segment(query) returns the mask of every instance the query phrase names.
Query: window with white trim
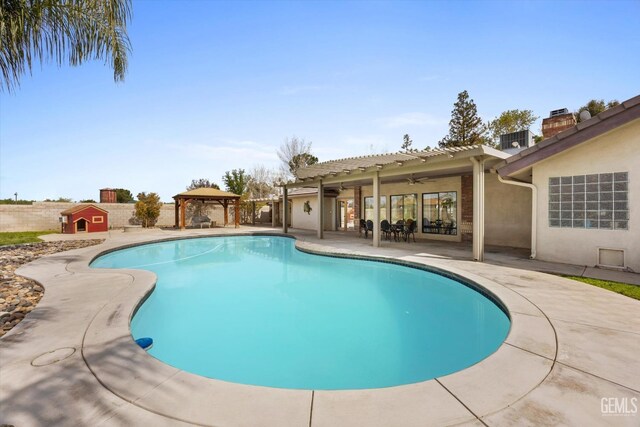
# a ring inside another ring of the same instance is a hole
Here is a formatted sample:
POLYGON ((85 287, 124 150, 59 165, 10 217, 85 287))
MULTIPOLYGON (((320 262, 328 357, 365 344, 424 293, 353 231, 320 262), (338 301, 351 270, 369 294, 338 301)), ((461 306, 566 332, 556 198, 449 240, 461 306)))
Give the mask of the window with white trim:
POLYGON ((549 177, 549 201, 548 210, 550 227, 619 230, 628 230, 629 225, 628 192, 628 172, 609 173, 556 177, 549 177))

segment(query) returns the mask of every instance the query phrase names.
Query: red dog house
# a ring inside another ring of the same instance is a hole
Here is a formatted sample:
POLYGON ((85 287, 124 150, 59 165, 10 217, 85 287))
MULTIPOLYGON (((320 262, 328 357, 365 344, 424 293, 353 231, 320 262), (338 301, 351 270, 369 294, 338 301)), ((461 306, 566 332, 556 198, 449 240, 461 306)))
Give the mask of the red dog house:
POLYGON ((84 232, 101 232, 108 231, 108 212, 91 204, 81 204, 65 210, 61 212, 62 232, 69 234, 84 232))

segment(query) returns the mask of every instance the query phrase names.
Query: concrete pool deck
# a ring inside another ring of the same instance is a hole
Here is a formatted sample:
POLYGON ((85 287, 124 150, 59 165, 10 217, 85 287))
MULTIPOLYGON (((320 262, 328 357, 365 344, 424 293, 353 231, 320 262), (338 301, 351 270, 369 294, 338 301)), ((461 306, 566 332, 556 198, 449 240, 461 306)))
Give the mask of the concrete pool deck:
POLYGON ((90 269, 87 264, 99 253, 122 246, 161 239, 272 231, 266 228, 223 229, 176 231, 149 230, 136 233, 109 233, 104 244, 44 257, 17 270, 19 274, 38 280, 46 289, 40 304, 20 324, 0 340, 0 423, 19 425, 141 425, 290 426, 489 425, 640 425, 640 414, 611 413, 617 402, 627 402, 625 407, 631 413, 640 398, 640 301, 585 284, 531 270, 536 269, 565 269, 567 274, 584 274, 584 267, 542 264, 506 254, 488 254, 485 264, 465 259, 464 250, 432 250, 430 244, 385 243, 381 248, 372 248, 369 241, 329 232, 324 240, 315 239, 314 233, 292 230, 300 249, 318 252, 390 257, 443 269, 468 277, 491 291, 505 303, 512 316, 512 328, 504 344, 495 353, 470 368, 446 376, 416 384, 372 390, 332 391, 289 390, 242 385, 200 377, 161 363, 136 346, 129 333, 129 319, 137 304, 154 286, 155 276, 147 271, 90 269))

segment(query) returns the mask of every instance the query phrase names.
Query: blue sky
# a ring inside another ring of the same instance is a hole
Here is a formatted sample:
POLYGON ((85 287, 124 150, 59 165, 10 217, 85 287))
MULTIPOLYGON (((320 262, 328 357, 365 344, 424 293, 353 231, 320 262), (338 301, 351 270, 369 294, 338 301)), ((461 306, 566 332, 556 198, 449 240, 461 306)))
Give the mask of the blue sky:
MULTIPOLYGON (((322 161, 345 157, 400 150, 403 134, 410 133, 416 148, 435 145, 447 133, 451 110, 459 92, 466 89, 477 104, 479 115, 488 120, 508 109, 532 109, 540 118, 557 108, 575 109, 593 98, 625 100, 640 94, 640 3, 636 1, 550 1, 348 2, 188 1, 134 0, 129 34, 133 47, 125 83, 114 84, 111 70, 98 60, 78 67, 36 66, 13 94, 0 93, 0 198, 44 199, 62 197, 99 199, 99 188, 110 187, 157 192, 167 202, 196 178, 207 178, 220 184, 223 172, 236 168, 250 169, 257 164, 278 167, 276 151, 285 139, 294 135, 313 142, 313 151, 322 161)), ((539 133, 539 120, 531 130, 539 133)))

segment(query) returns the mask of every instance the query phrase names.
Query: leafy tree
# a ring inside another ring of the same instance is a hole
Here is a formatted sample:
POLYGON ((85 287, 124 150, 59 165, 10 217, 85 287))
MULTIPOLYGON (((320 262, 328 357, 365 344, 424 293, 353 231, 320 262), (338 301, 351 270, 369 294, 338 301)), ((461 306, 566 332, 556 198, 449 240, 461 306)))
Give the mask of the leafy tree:
POLYGON ((405 151, 409 151, 411 149, 412 143, 413 142, 410 138, 409 134, 405 134, 403 137, 403 144, 402 142, 401 150, 405 151))
POLYGON ((20 77, 31 69, 34 62, 43 62, 54 61, 60 66, 64 63, 76 66, 93 59, 103 60, 114 70, 114 81, 123 81, 127 68, 127 55, 131 49, 126 27, 131 18, 131 0, 0 0, 0 67, 2 78, 0 86, 10 91, 19 85, 20 77))
POLYGON ((289 163, 289 169, 294 176, 297 176, 297 171, 302 168, 318 163, 318 158, 310 153, 302 153, 293 157, 289 163))
POLYGON ((487 128, 490 134, 490 137, 494 144, 498 144, 501 135, 528 129, 539 117, 535 116, 532 110, 521 110, 515 109, 505 111, 493 120, 489 121, 487 125, 487 128))
POLYGON ((153 227, 159 218, 162 205, 162 203, 158 194, 152 192, 150 193, 142 192, 137 195, 138 200, 135 204, 135 217, 141 222, 144 227, 153 227))
POLYGON ((318 162, 318 158, 311 153, 312 142, 307 142, 303 139, 294 136, 290 139, 286 139, 279 149, 277 154, 282 163, 281 169, 284 175, 287 175, 291 177, 296 177, 298 169, 314 164, 318 162))
POLYGON ((227 171, 222 178, 225 185, 227 191, 239 195, 244 195, 247 189, 250 177, 245 173, 244 169, 234 169, 231 171, 227 171))
MULTIPOLYGON (((199 216, 207 216, 209 213, 209 208, 204 202, 200 201, 190 201, 187 206, 187 211, 186 213, 188 217, 199 216)), ((209 181, 209 179, 203 178, 198 179, 193 179, 190 185, 185 189, 189 190, 193 190, 199 188, 211 188, 220 189, 220 187, 215 183, 209 181)))
POLYGON ((130 190, 120 188, 115 190, 116 192, 116 202, 119 203, 133 203, 135 200, 133 195, 130 190))
POLYGON ((79 203, 98 203, 95 200, 91 199, 83 199, 85 200, 80 200, 79 203))
POLYGON ((599 100, 593 99, 586 104, 578 109, 574 114, 575 118, 578 123, 582 121, 580 117, 580 113, 586 109, 590 114, 592 118, 593 117, 602 112, 606 110, 614 107, 620 104, 618 100, 613 100, 606 102, 602 99, 599 100))
POLYGON ((50 199, 48 198, 43 201, 46 202, 54 202, 67 203, 71 203, 73 202, 72 198, 62 197, 57 198, 59 199, 50 199))
POLYGON ((219 185, 213 182, 210 182, 209 179, 203 178, 199 178, 201 179, 193 179, 191 183, 188 187, 186 187, 187 190, 191 190, 199 188, 211 188, 220 189, 219 185))
POLYGON ((34 201, 30 200, 25 200, 19 199, 17 200, 13 198, 8 198, 4 199, 0 199, 0 205, 12 204, 25 205, 32 205, 34 201))
POLYGON ((477 113, 477 107, 473 100, 469 98, 468 92, 466 90, 458 94, 458 98, 452 111, 452 117, 449 123, 449 134, 442 139, 439 143, 440 148, 465 146, 472 145, 481 144, 486 141, 485 135, 486 131, 485 127, 477 113))

